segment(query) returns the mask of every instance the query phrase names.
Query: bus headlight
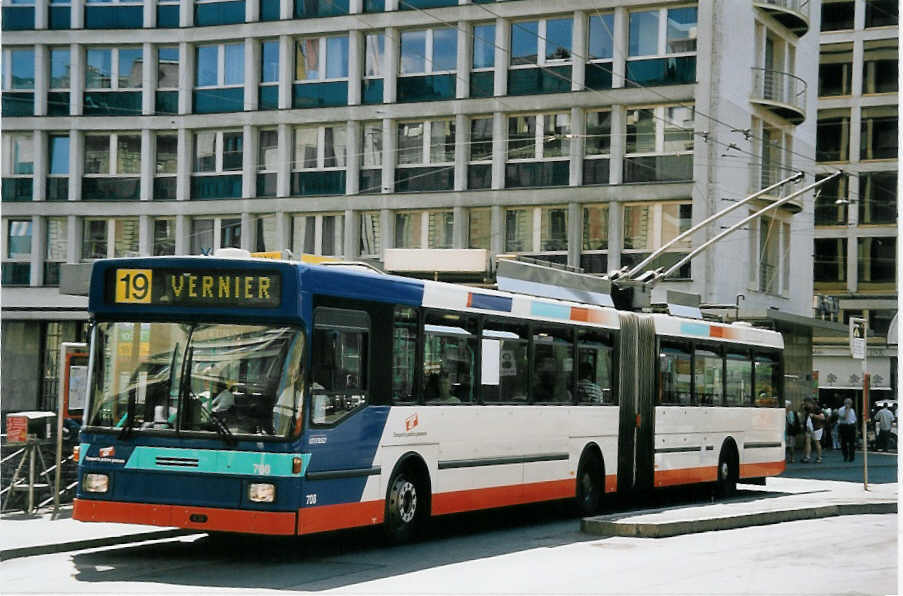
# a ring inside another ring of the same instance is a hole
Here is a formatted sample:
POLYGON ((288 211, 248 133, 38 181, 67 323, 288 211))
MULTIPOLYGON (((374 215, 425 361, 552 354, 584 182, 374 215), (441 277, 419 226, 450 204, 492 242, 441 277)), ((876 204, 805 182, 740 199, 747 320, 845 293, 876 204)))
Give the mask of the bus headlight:
POLYGON ((96 474, 90 473, 84 475, 83 482, 83 487, 86 492, 103 493, 108 491, 109 483, 109 477, 105 474, 96 474))
POLYGON ((253 502, 274 502, 275 496, 275 485, 268 483, 253 483, 249 485, 248 496, 249 500, 253 502))

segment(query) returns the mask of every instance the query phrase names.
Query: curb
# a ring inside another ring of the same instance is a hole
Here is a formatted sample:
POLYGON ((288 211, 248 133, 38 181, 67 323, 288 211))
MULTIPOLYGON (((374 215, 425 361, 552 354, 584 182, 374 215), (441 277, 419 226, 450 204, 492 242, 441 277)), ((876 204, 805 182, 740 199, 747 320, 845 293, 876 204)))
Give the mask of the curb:
POLYGON ((0 551, 0 562, 16 558, 101 547, 169 538, 200 533, 192 530, 172 529, 147 532, 136 534, 81 540, 8 549, 0 551))
POLYGON ((581 520, 581 532, 607 537, 624 537, 663 538, 705 532, 775 524, 790 521, 815 519, 846 515, 879 514, 897 513, 897 502, 879 502, 877 503, 859 503, 831 505, 798 509, 780 510, 733 516, 672 522, 648 523, 620 522, 609 517, 599 517, 585 518, 581 520))

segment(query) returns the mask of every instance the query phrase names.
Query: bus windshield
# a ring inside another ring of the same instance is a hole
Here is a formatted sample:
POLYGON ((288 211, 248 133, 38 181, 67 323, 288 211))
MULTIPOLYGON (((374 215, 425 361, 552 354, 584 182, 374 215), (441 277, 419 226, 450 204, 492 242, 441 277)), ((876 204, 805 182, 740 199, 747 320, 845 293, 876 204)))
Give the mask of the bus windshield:
POLYGON ((220 433, 229 439, 234 435, 254 435, 287 436, 299 419, 304 389, 302 366, 304 335, 298 328, 281 326, 131 322, 103 322, 96 326, 93 349, 94 362, 90 387, 90 412, 87 425, 120 430, 123 436, 134 430, 193 431, 220 433))

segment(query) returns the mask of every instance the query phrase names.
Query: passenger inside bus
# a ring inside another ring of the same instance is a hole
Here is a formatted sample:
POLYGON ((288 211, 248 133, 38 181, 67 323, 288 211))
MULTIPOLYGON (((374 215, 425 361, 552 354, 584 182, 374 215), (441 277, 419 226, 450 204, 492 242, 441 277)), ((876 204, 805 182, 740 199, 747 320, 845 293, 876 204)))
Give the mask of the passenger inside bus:
POLYGON ((444 369, 440 369, 439 373, 434 373, 427 376, 426 384, 424 393, 426 401, 431 402, 456 403, 460 403, 460 399, 452 394, 451 379, 448 371, 444 369))

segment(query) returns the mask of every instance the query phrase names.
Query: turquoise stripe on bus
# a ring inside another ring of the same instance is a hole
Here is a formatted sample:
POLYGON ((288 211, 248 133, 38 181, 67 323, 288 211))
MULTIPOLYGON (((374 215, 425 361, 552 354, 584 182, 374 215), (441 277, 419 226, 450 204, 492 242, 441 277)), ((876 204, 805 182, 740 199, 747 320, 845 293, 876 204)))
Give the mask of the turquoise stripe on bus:
POLYGON ((139 446, 134 449, 124 468, 133 470, 180 471, 196 473, 243 475, 248 476, 291 477, 303 476, 310 460, 310 454, 275 453, 176 448, 167 448, 139 446), (292 474, 292 464, 295 457, 302 457, 302 466, 299 474, 292 474))
POLYGON ((566 320, 570 320, 571 312, 571 306, 537 302, 533 302, 531 305, 531 315, 549 318, 554 318, 566 320))
POLYGON ((701 324, 682 322, 680 326, 680 332, 686 334, 707 337, 709 336, 709 326, 701 324))

